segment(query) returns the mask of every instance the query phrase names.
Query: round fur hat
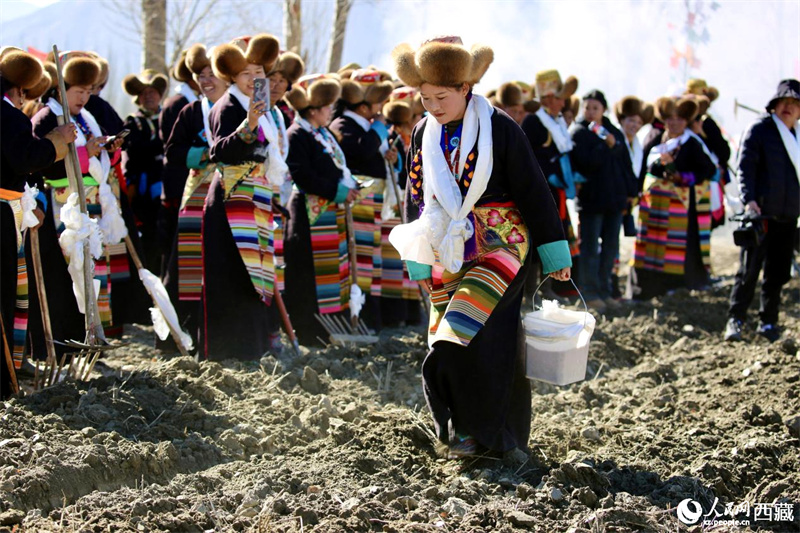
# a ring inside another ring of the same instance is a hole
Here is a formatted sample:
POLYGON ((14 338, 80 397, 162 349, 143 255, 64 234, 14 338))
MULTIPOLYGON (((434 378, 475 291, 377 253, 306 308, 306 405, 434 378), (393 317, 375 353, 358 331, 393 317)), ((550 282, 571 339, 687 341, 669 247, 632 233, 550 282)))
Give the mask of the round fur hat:
POLYGON ((688 94, 703 95, 709 98, 709 104, 718 98, 719 92, 717 88, 708 86, 706 81, 702 79, 690 79, 687 83, 686 93, 688 94))
POLYGON ((523 92, 520 86, 514 82, 506 82, 498 88, 496 96, 497 104, 502 107, 508 107, 523 104, 524 100, 523 96, 523 92))
POLYGON ((0 75, 12 85, 27 90, 36 86, 39 82, 42 76, 42 66, 38 59, 32 55, 21 50, 8 48, 0 51, 0 75))
POLYGON ((322 74, 316 74, 300 78, 297 83, 293 84, 292 88, 285 97, 291 107, 298 112, 310 108, 321 108, 332 104, 338 100, 340 96, 341 89, 339 81, 335 78, 331 76, 322 74))
POLYGON ((412 87, 402 86, 394 89, 390 96, 390 102, 400 101, 408 104, 413 115, 421 115, 425 111, 419 91, 412 87))
POLYGON ((236 39, 230 44, 225 44, 218 46, 213 50, 211 62, 215 75, 222 80, 232 83, 234 77, 244 70, 248 64, 262 65, 266 73, 270 71, 278 57, 280 48, 277 38, 268 34, 259 34, 249 38, 245 37, 236 39))
POLYGON ((385 74, 378 70, 360 69, 353 72, 349 80, 343 80, 341 84, 341 99, 345 101, 348 105, 356 105, 361 103, 374 104, 382 103, 389 99, 394 87, 391 81, 383 79, 385 74))
POLYGON ((571 95, 569 98, 565 99, 565 102, 563 110, 570 110, 572 113, 574 118, 578 118, 577 117, 579 113, 581 99, 575 95, 571 95))
POLYGON ((92 86, 96 84, 100 78, 101 70, 100 64, 91 57, 72 57, 62 66, 62 74, 66 85, 71 86, 92 86))
POLYGON ((158 73, 151 69, 147 69, 138 75, 130 74, 125 77, 122 82, 122 86, 126 93, 134 97, 138 97, 147 87, 153 87, 162 97, 168 86, 168 78, 162 74, 158 73))
POLYGON ((535 113, 541 108, 541 104, 538 100, 530 99, 523 102, 523 107, 527 113, 535 113))
POLYGON ((413 115, 412 110, 408 103, 404 101, 390 101, 383 105, 382 112, 390 124, 404 124, 409 122, 413 115))
POLYGON ((657 99, 654 105, 655 115, 661 122, 665 122, 669 118, 675 113, 675 106, 676 102, 674 98, 666 96, 657 99))
POLYGON ((211 61, 207 54, 207 50, 205 46, 199 43, 192 45, 186 52, 185 65, 195 78, 197 76, 202 72, 205 67, 211 66, 211 61))
POLYGON ((447 87, 454 87, 466 82, 471 86, 477 84, 483 76, 494 59, 494 54, 491 48, 481 45, 474 45, 469 50, 464 46, 460 37, 453 36, 435 38, 424 42, 416 51, 407 43, 399 44, 392 52, 397 76, 408 86, 419 87, 424 83, 447 87))
POLYGON ((288 81, 290 85, 296 83, 299 78, 303 75, 305 66, 301 57, 293 52, 284 52, 279 57, 273 68, 268 72, 268 76, 273 73, 280 72, 288 81))
POLYGON ((97 81, 96 82, 97 85, 105 85, 108 80, 110 69, 108 61, 95 52, 88 52, 89 55, 97 62, 100 67, 100 73, 97 81))
MULTIPOLYGON (((35 100, 39 98, 53 86, 53 78, 51 78, 49 69, 45 67, 42 71, 42 75, 38 83, 34 86, 26 90, 25 97, 28 100, 35 100)), ((52 65, 53 72, 55 77, 55 65, 50 63, 47 65, 52 65)))
POLYGON ((619 122, 628 117, 637 115, 641 117, 644 109, 645 103, 635 96, 626 96, 616 103, 614 107, 614 112, 619 122))
POLYGON ((174 79, 180 82, 187 83, 192 79, 192 73, 186 64, 185 60, 186 60, 188 50, 182 50, 179 57, 171 70, 171 74, 174 79))
POLYGON ((362 68, 360 64, 352 62, 345 65, 338 70, 337 73, 342 80, 349 79, 353 72, 362 68))
POLYGON ((683 119, 690 123, 697 118, 699 110, 699 103, 693 98, 682 97, 675 103, 675 113, 678 117, 683 119))
POLYGON ((640 116, 643 122, 643 125, 651 124, 653 122, 654 118, 655 109, 653 104, 648 102, 643 102, 642 110, 640 116))
POLYGON ((568 76, 566 80, 562 82, 559 72, 554 69, 541 71, 536 73, 535 80, 536 95, 539 100, 546 96, 553 95, 559 98, 567 99, 573 95, 577 90, 579 84, 578 79, 574 76, 568 76))

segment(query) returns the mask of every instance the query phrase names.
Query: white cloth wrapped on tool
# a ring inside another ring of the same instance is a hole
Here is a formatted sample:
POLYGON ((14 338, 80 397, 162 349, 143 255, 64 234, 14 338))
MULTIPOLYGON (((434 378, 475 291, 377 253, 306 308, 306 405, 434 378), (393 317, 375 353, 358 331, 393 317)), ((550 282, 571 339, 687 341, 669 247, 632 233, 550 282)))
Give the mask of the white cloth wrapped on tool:
POLYGON ((147 269, 142 268, 137 272, 147 291, 158 305, 150 308, 154 329, 160 340, 166 340, 170 335, 170 326, 177 332, 181 343, 188 353, 193 349, 193 342, 190 336, 186 332, 182 330, 177 314, 166 290, 161 280, 147 269))
POLYGON ((22 214, 21 230, 23 231, 29 228, 36 227, 39 222, 33 211, 37 208, 36 199, 39 192, 36 186, 31 187, 26 183, 24 186, 24 192, 22 198, 20 199, 22 214))
MULTIPOLYGON (((101 233, 95 220, 91 219, 87 214, 81 213, 79 203, 78 194, 73 192, 60 210, 60 218, 65 227, 59 239, 59 243, 65 255, 69 260, 68 270, 72 280, 73 289, 77 302, 79 311, 85 315, 85 297, 83 272, 84 260, 93 260, 84 256, 84 242, 88 240, 90 254, 95 259, 101 258, 104 252, 101 233)), ((100 289, 100 280, 92 280, 96 298, 99 293, 100 289)))

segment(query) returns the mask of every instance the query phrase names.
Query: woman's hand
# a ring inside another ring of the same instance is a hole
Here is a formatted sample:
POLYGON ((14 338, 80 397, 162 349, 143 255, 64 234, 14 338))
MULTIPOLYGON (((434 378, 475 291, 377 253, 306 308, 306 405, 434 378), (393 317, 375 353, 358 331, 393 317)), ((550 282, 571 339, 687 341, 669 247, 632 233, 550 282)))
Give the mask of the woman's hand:
POLYGON ((92 137, 87 141, 86 145, 87 153, 89 157, 95 157, 99 156, 102 150, 102 145, 106 139, 103 135, 98 137, 92 137))
POLYGON ((250 107, 248 114, 248 126, 251 131, 256 132, 258 125, 258 120, 261 116, 265 114, 266 110, 266 103, 263 101, 251 99, 250 107))
POLYGON ((70 123, 63 124, 55 128, 55 129, 64 139, 67 143, 71 143, 76 139, 77 135, 77 129, 74 123, 70 122, 70 123))
POLYGON ((673 157, 670 153, 666 152, 660 155, 659 159, 662 165, 667 165, 674 162, 674 158, 673 157))
POLYGON ((395 164, 397 162, 398 156, 398 151, 397 149, 393 147, 386 151, 385 155, 384 156, 387 161, 391 164, 395 164))
POLYGON ((121 138, 117 138, 113 143, 109 144, 108 143, 104 146, 105 150, 111 153, 112 153, 120 149, 125 139, 121 138))
POLYGON ((549 276, 559 281, 569 281, 571 277, 571 267, 566 267, 557 271, 549 273, 549 276))
POLYGON ((348 193, 348 194, 345 201, 350 204, 357 202, 359 198, 360 194, 358 189, 351 189, 348 193))
POLYGON ((616 139, 613 135, 609 133, 605 140, 606 143, 609 149, 614 147, 616 143, 616 139))
POLYGON ((34 209, 33 214, 37 217, 38 221, 38 224, 32 228, 30 229, 37 230, 41 227, 44 220, 45 216, 44 212, 39 208, 38 207, 34 209))
POLYGON ((428 295, 430 295, 432 290, 432 282, 431 278, 427 278, 422 280, 418 280, 417 282, 420 288, 428 295))

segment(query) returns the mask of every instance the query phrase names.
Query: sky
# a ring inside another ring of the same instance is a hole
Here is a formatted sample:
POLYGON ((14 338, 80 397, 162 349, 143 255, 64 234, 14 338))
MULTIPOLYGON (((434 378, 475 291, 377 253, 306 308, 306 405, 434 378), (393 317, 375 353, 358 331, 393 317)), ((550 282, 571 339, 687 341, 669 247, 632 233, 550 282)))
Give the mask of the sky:
MULTIPOLYGON (((558 1, 486 0, 423 1, 419 0, 354 0, 346 35, 343 61, 372 64, 391 71, 391 48, 404 41, 415 47, 430 35, 459 34, 467 46, 478 42, 493 47, 496 59, 475 91, 484 92, 512 79, 533 82, 537 71, 557 68, 563 77, 574 74, 579 80, 578 96, 596 88, 602 90, 611 104, 629 93, 651 101, 660 96, 681 93, 688 77, 700 77, 719 89, 720 97, 711 107, 711 113, 734 141, 756 115, 741 109, 734 114, 734 100, 759 109, 770 99, 780 78, 800 78, 800 0, 562 0, 558 1)), ((0 43, 51 49, 54 39, 63 48, 95 50, 112 60, 112 79, 106 96, 116 105, 129 108, 131 104, 119 88, 119 78, 140 68, 141 52, 135 35, 124 32, 129 12, 114 20, 102 0, 0 0, 0 43), (74 32, 73 27, 92 27, 92 32, 74 32)), ((194 39, 213 45, 244 33, 269 32, 282 37, 280 2, 221 0, 222 9, 197 29, 194 39), (242 10, 230 8, 238 1, 242 10)), ((333 0, 303 0, 304 41, 309 50, 309 71, 323 68, 333 9, 333 0)))

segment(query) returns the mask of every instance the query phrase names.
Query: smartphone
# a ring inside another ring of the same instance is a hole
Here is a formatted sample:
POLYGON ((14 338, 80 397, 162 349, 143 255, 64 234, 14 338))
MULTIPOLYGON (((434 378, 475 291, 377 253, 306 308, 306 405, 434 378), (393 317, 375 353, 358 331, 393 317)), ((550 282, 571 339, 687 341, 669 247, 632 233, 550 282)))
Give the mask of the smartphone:
POLYGON ((108 137, 104 142, 103 146, 112 144, 118 139, 123 139, 130 134, 130 129, 123 129, 115 135, 108 137))
POLYGON ((270 93, 269 84, 269 80, 266 78, 254 78, 254 89, 253 98, 258 101, 262 101, 266 103, 269 108, 270 93))

